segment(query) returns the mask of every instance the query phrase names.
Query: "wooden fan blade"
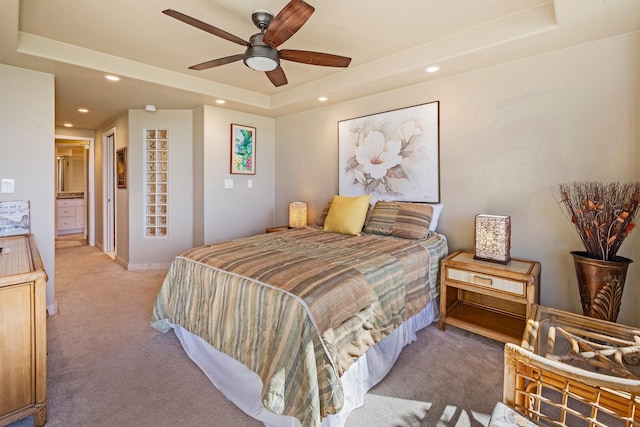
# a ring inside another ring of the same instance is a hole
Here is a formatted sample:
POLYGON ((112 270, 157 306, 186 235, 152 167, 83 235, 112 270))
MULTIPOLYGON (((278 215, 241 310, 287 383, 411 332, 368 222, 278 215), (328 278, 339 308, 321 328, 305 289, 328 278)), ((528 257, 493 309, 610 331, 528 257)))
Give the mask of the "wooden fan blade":
POLYGON ((306 3, 302 0, 291 0, 277 15, 269 25, 264 35, 263 41, 269 46, 275 48, 283 43, 296 33, 315 11, 314 7, 306 3))
POLYGON ((265 73, 274 86, 278 87, 284 85, 288 83, 286 76, 282 68, 280 66, 275 69, 271 71, 266 71, 265 73))
POLYGON ((243 59, 244 54, 238 54, 213 60, 209 61, 199 64, 188 67, 194 70, 202 70, 211 68, 226 64, 237 61, 243 59))
POLYGON ((279 51, 280 59, 307 64, 324 66, 335 67, 346 67, 351 63, 351 58, 331 54, 309 51, 283 49, 279 51))
POLYGON ((161 11, 165 14, 202 30, 212 34, 243 46, 250 46, 250 43, 236 36, 218 28, 177 11, 170 9, 161 11))

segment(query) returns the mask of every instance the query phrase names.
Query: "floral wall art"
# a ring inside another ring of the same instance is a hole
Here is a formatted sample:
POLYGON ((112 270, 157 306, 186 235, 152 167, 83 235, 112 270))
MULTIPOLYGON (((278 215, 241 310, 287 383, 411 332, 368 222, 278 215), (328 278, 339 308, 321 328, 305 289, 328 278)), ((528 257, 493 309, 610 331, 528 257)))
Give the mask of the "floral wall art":
POLYGON ((252 127, 235 124, 231 124, 231 157, 230 174, 255 174, 255 165, 256 132, 256 128, 252 127))
POLYGON ((371 194, 372 200, 395 200, 440 203, 439 164, 439 101, 429 103, 338 122, 339 160, 339 194, 347 196, 371 194))

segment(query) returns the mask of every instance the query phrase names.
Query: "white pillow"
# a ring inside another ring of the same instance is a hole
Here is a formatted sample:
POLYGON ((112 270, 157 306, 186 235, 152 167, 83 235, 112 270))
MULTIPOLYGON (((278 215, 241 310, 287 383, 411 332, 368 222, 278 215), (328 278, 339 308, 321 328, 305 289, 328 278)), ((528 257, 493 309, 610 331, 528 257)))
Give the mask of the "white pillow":
POLYGON ((433 215, 430 223, 429 230, 431 231, 435 231, 438 224, 439 217, 441 213, 443 208, 443 203, 438 203, 440 204, 430 204, 433 208, 433 215))

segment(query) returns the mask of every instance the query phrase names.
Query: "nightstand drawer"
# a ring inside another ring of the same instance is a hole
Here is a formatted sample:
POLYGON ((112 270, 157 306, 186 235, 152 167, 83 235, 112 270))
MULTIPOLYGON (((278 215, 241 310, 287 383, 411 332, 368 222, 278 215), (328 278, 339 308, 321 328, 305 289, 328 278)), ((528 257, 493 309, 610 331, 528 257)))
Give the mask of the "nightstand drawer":
POLYGON ((458 281, 471 284, 475 286, 488 288, 510 293, 516 295, 521 296, 525 296, 525 286, 523 282, 515 281, 495 276, 468 271, 460 270, 452 268, 447 268, 447 278, 458 281))

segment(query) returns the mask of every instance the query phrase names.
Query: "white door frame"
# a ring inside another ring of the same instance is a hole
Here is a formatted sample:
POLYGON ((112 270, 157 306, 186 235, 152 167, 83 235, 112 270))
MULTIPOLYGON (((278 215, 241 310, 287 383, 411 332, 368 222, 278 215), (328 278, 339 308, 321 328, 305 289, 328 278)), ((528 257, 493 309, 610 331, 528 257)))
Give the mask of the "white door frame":
POLYGON ((94 174, 95 168, 95 156, 94 137, 84 137, 55 134, 54 137, 54 141, 58 139, 85 141, 89 141, 88 168, 88 173, 87 171, 88 181, 86 184, 84 196, 85 206, 88 206, 87 237, 88 245, 95 246, 95 178, 94 174))
POLYGON ((116 192, 115 188, 116 182, 115 154, 116 148, 116 127, 110 129, 102 134, 104 159, 103 160, 103 193, 104 197, 103 210, 103 252, 116 254, 116 220, 115 216, 116 208, 116 192))

